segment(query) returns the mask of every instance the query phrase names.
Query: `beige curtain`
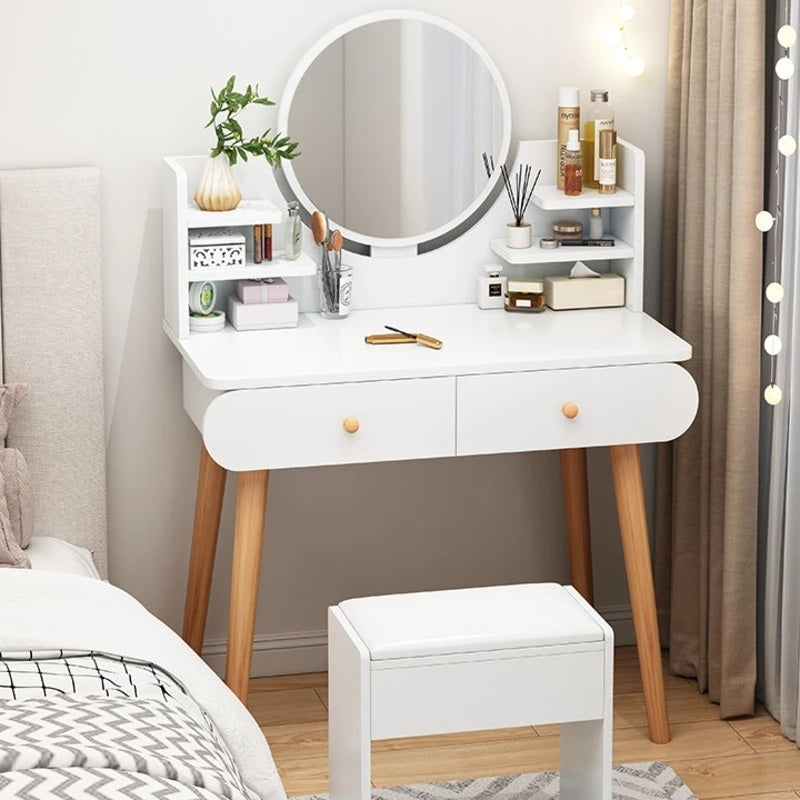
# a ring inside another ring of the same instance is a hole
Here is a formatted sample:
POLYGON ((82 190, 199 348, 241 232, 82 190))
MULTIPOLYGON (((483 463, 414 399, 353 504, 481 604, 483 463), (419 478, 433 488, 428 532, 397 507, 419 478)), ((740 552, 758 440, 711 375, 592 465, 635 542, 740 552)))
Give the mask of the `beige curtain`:
POLYGON ((762 258, 762 237, 754 225, 754 216, 763 206, 763 158, 765 118, 764 53, 765 0, 671 0, 663 239, 662 321, 693 345, 693 359, 686 365, 700 388, 698 419, 681 439, 660 449, 656 527, 656 577, 663 642, 669 645, 671 671, 698 679, 700 689, 721 706, 721 717, 753 713, 756 657, 756 570, 762 258))

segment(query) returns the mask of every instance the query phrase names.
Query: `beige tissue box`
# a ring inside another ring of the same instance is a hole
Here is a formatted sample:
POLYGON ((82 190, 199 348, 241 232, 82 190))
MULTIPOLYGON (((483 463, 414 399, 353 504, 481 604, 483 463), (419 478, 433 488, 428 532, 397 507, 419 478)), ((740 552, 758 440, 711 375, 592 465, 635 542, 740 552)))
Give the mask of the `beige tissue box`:
POLYGON ((623 306, 625 302, 625 280, 623 276, 611 273, 607 273, 596 277, 571 278, 567 276, 552 276, 544 278, 544 290, 547 305, 554 310, 566 310, 623 306))

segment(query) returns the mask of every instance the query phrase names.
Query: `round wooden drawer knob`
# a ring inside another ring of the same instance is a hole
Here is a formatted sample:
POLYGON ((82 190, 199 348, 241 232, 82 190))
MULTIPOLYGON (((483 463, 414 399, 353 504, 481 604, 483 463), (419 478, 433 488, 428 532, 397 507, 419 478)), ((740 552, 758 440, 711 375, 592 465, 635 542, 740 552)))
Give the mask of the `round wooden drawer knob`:
POLYGON ((578 415, 579 411, 578 407, 575 403, 569 402, 562 405, 562 414, 569 419, 574 419, 578 415))
POLYGON ((351 434, 355 434, 359 430, 360 426, 359 422, 356 418, 352 417, 346 417, 343 423, 344 428, 347 432, 351 434))

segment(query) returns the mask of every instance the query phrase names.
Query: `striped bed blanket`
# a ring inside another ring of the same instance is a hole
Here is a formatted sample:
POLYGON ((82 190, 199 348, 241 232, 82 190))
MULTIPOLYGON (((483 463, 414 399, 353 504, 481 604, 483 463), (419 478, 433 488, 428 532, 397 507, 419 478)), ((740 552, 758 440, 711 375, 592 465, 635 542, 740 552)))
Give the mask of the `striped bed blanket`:
POLYGON ((18 800, 123 800, 200 800, 253 800, 257 796, 246 787, 229 750, 209 718, 175 677, 153 663, 92 651, 28 651, 0 653, 0 797, 18 800))

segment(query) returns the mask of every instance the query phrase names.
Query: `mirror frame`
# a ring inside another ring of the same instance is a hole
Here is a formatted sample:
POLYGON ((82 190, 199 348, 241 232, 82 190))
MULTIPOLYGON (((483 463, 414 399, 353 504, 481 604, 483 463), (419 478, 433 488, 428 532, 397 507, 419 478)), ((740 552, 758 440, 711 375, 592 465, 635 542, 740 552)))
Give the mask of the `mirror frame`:
MULTIPOLYGON (((449 21, 431 14, 408 9, 400 10, 394 9, 359 15, 332 29, 314 43, 296 65, 285 86, 278 108, 277 129, 287 134, 290 108, 299 84, 312 62, 331 44, 351 31, 373 23, 394 20, 415 20, 435 25, 458 37, 478 55, 494 80, 500 99, 503 133, 495 171, 479 194, 468 207, 457 216, 441 226, 417 235, 399 238, 387 238, 371 236, 350 229, 335 220, 331 220, 341 231, 346 241, 355 242, 375 249, 427 251, 443 245, 460 235, 477 222, 486 211, 484 207, 499 187, 501 164, 507 163, 510 149, 512 118, 508 92, 499 70, 487 51, 470 35, 449 21)), ((316 207, 301 186, 291 161, 283 161, 280 169, 293 196, 286 199, 297 199, 307 215, 316 207)))

